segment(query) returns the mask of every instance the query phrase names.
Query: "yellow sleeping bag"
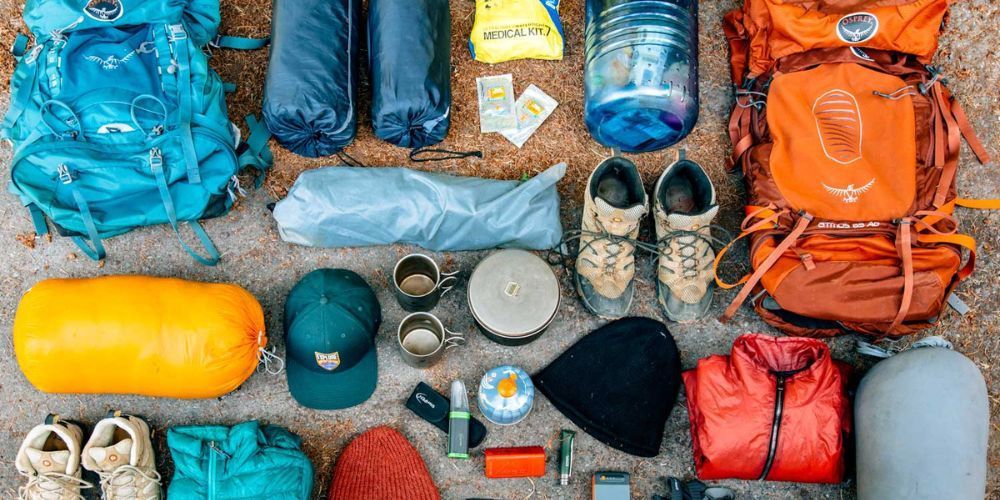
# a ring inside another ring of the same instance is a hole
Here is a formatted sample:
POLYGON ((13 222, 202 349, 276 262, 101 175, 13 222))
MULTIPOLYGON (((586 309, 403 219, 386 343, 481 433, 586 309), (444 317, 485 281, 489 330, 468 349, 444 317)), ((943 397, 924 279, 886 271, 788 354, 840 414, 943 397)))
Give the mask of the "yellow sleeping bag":
POLYGON ((112 276, 90 279, 49 279, 36 284, 22 298, 14 319, 13 340, 17 361, 26 378, 40 391, 52 393, 109 393, 181 398, 203 398, 218 397, 235 389, 255 371, 260 350, 267 344, 262 307, 250 293, 236 285, 192 282, 178 279, 137 276, 112 276))

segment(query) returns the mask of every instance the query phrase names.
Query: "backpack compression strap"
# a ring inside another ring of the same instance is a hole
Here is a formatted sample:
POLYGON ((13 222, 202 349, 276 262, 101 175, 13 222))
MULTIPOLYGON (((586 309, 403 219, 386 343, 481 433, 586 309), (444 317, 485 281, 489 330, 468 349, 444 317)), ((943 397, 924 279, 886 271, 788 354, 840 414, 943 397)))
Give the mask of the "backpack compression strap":
POLYGON ((273 164, 273 155, 268 145, 271 134, 263 122, 253 115, 248 115, 245 119, 249 132, 247 139, 241 143, 237 149, 238 160, 240 169, 251 168, 257 171, 257 175, 255 179, 255 187, 260 188, 263 183, 267 171, 273 164))
POLYGON ((255 50, 260 49, 268 45, 270 41, 270 37, 261 38, 257 38, 233 36, 218 35, 208 43, 209 47, 214 48, 219 48, 241 50, 255 50))
POLYGON ((183 241, 180 232, 180 227, 162 166, 163 165, 162 156, 158 149, 154 148, 150 152, 149 165, 154 174, 167 217, 181 245, 190 256, 200 263, 207 266, 215 266, 219 261, 221 256, 209 237, 198 221, 189 221, 188 224, 198 238, 207 253, 207 257, 199 254, 183 241))
POLYGON ((791 248, 813 220, 813 216, 805 212, 801 212, 797 222, 790 232, 772 251, 768 256, 749 277, 736 297, 719 320, 724 323, 728 322, 735 314, 739 308, 746 300, 760 280, 773 266, 785 252, 791 248))

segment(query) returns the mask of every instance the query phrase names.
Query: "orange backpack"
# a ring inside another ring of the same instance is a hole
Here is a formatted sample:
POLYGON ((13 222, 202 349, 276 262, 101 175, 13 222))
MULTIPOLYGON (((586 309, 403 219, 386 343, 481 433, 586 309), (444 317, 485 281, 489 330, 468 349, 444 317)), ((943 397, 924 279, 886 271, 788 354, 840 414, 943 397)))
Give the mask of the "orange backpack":
POLYGON ((973 272, 975 240, 958 232, 952 209, 966 201, 956 197, 955 179, 962 136, 982 163, 990 160, 957 102, 949 95, 939 70, 929 65, 950 0, 745 0, 744 7, 727 13, 724 23, 737 99, 728 126, 734 149, 731 165, 743 169, 749 198, 740 238, 749 236, 752 273, 733 285, 716 278, 721 288, 743 287, 722 318, 727 321, 748 297, 764 320, 792 335, 829 336, 854 331, 881 337, 908 335, 937 321, 954 287, 973 272), (962 248, 971 252, 963 265, 962 248))

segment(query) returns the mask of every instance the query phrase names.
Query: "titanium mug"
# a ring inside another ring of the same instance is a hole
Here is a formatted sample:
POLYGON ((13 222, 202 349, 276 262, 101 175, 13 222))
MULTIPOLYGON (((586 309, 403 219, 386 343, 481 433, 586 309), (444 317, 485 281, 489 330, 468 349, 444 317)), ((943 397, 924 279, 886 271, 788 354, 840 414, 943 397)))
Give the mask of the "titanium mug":
POLYGON ((396 263, 393 273, 394 290, 396 298, 401 307, 408 312, 427 312, 434 308, 442 297, 453 288, 458 279, 455 272, 451 273, 442 273, 435 261, 426 255, 418 254, 411 254, 402 258, 396 263))
POLYGON ((397 335, 397 340, 404 362, 415 368, 428 368, 437 362, 442 356, 445 350, 464 344, 466 340, 463 334, 449 331, 445 328, 440 320, 432 314, 424 312, 416 312, 410 314, 403 319, 398 328, 397 335))

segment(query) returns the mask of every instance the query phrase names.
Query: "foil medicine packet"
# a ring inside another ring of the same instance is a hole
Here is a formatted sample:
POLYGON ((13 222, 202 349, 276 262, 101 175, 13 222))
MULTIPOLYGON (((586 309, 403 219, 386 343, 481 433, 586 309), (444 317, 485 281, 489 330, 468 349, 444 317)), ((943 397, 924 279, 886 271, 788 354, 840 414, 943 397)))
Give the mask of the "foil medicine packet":
POLYGON ((501 131, 502 135, 520 149, 525 143, 548 117, 558 105, 556 101, 532 83, 517 100, 514 106, 516 121, 516 128, 501 131))
POLYGON ((517 123, 514 111, 514 96, 512 78, 510 74, 477 78, 478 97, 481 133, 499 132, 517 128, 517 123))

